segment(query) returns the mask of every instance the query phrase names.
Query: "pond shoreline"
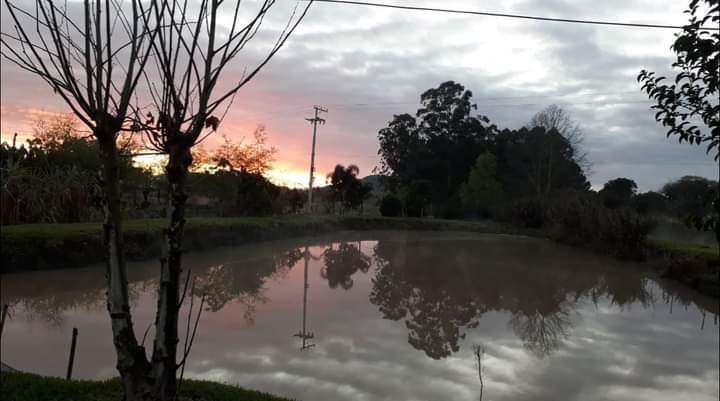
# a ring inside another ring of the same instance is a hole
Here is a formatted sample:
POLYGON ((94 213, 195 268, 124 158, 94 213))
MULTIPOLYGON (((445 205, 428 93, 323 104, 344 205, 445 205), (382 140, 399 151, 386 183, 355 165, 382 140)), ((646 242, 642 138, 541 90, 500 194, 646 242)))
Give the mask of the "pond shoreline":
MULTIPOLYGON (((285 217, 193 218, 188 219, 185 232, 185 251, 206 250, 222 246, 232 246, 259 242, 325 234, 342 231, 395 230, 458 231, 492 234, 523 235, 544 238, 548 238, 543 231, 526 229, 490 221, 470 221, 427 218, 390 218, 370 216, 315 216, 300 215, 285 217)), ((98 223, 83 223, 79 224, 40 224, 3 226, 0 241, 1 273, 72 268, 82 267, 103 262, 102 225, 98 223)), ((666 241, 648 240, 645 264, 661 276, 678 281, 707 295, 720 299, 720 257, 710 248, 666 241)), ((127 260, 146 260, 160 256, 162 238, 161 233, 166 221, 161 219, 126 220, 124 227, 124 239, 127 260)))
MULTIPOLYGON (((222 246, 232 246, 256 242, 332 233, 340 231, 395 230, 460 231, 494 234, 519 234, 539 236, 538 232, 510 227, 491 222, 464 221, 421 218, 395 218, 352 216, 294 216, 290 217, 246 218, 189 218, 186 225, 184 242, 186 251, 204 250, 222 246)), ((0 258, 3 262, 0 272, 5 273, 25 271, 74 268, 102 262, 104 258, 102 240, 102 225, 98 223, 77 224, 42 224, 3 226, 0 241, 0 258)), ((130 260, 145 260, 160 256, 164 219, 126 220, 124 227, 124 238, 126 257, 130 260)))

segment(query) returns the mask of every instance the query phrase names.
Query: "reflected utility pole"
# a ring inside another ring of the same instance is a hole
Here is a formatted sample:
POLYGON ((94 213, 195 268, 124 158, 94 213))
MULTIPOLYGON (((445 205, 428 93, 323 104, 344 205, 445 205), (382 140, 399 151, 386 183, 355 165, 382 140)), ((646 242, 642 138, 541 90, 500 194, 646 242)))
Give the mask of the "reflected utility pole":
POLYGON ((307 332, 306 326, 307 316, 307 294, 309 286, 308 281, 308 267, 310 256, 309 248, 305 246, 304 265, 304 277, 303 300, 302 330, 293 336, 303 339, 302 340, 301 351, 307 349, 314 347, 315 343, 311 343, 307 340, 314 338, 314 332, 307 332))
POLYGON ((323 112, 327 114, 328 110, 317 105, 314 106, 315 114, 314 118, 306 118, 313 126, 313 133, 312 144, 311 157, 310 174, 309 181, 308 196, 307 209, 308 213, 312 213, 312 197, 314 177, 314 172, 315 150, 316 141, 317 125, 318 123, 323 124, 325 123, 325 119, 320 118, 318 113, 323 112))

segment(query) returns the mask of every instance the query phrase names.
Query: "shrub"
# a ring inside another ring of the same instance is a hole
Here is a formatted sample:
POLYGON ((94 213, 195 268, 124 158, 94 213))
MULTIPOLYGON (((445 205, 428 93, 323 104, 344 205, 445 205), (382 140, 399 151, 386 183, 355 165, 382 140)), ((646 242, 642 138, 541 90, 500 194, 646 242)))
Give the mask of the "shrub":
POLYGON ((507 213, 508 214, 507 218, 514 224, 527 228, 539 228, 545 225, 546 219, 546 212, 544 203, 538 199, 530 198, 513 202, 507 213))
POLYGON ((401 215, 402 209, 402 203, 400 199, 392 194, 388 194, 381 199, 379 207, 381 215, 385 217, 396 217, 401 215))
POLYGON ((550 223, 550 235, 557 241, 574 245, 589 246, 595 249, 623 258, 639 259, 643 258, 647 247, 647 236, 654 226, 654 221, 643 217, 628 209, 609 209, 596 200, 588 197, 575 196, 553 204, 548 213, 548 219, 550 223))
POLYGON ((435 216, 440 218, 447 219, 460 219, 465 217, 465 210, 459 195, 455 194, 448 199, 436 209, 435 216))

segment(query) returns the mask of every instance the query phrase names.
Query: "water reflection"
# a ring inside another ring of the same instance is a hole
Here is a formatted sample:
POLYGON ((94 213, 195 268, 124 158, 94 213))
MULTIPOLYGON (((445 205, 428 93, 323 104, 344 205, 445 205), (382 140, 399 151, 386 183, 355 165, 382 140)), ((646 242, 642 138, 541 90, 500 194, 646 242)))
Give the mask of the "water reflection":
POLYGON ((319 260, 320 258, 313 255, 312 254, 307 246, 303 253, 304 262, 303 277, 304 277, 303 284, 303 295, 302 318, 302 326, 301 331, 293 335, 301 339, 300 351, 310 349, 316 345, 310 341, 314 338, 314 333, 307 330, 307 300, 309 287, 308 278, 308 268, 310 259, 319 260))
MULTIPOLYGON (((621 400, 690 399, 717 399, 718 371, 718 303, 677 285, 649 278, 636 267, 534 239, 452 234, 349 233, 329 238, 302 239, 187 254, 186 262, 196 279, 196 295, 205 294, 207 306, 185 376, 230 382, 304 400, 364 399, 369 400, 477 400, 482 390, 486 399, 498 400, 617 399, 621 400)), ((51 375, 63 374, 67 353, 67 334, 72 326, 80 328, 77 377, 98 378, 115 375, 109 326, 105 310, 103 269, 97 267, 77 270, 11 275, 2 277, 1 299, 14 305, 13 316, 3 336, 2 360, 15 367, 51 375)), ((143 330, 154 321, 157 262, 131 263, 129 274, 136 326, 143 330)))
POLYGON ((367 273, 371 265, 371 258, 361 251, 362 244, 359 240, 357 245, 346 242, 342 242, 338 244, 336 249, 335 244, 331 244, 323 253, 324 266, 321 270, 321 277, 328 281, 329 288, 337 288, 339 286, 346 290, 352 288, 353 284, 352 276, 359 271, 363 273, 367 273))
POLYGON ((423 242, 387 242, 379 241, 374 250, 374 256, 378 270, 374 278, 370 301, 378 307, 384 318, 404 321, 408 331, 408 342, 414 347, 434 359, 444 358, 459 350, 459 340, 463 339, 467 330, 476 327, 483 314, 493 311, 509 312, 510 316, 508 323, 515 334, 535 356, 544 357, 557 350, 570 334, 577 309, 587 296, 596 303, 599 298, 608 296, 611 304, 622 308, 630 304, 651 305, 654 298, 647 288, 647 279, 636 272, 629 272, 607 260, 601 259, 601 263, 575 251, 562 248, 548 249, 531 242, 522 249, 514 249, 512 244, 497 243, 489 247, 478 247, 477 241, 457 241, 451 245, 453 253, 437 252, 437 247, 423 242), (553 266, 550 273, 547 266, 553 266))

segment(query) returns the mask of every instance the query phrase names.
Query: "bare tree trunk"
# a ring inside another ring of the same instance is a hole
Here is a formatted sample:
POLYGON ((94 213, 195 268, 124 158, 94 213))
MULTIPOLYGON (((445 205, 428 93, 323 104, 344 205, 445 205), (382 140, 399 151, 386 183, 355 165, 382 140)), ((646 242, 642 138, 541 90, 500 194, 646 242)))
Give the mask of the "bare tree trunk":
POLYGON ((180 284, 182 249, 186 202, 187 198, 186 185, 189 167, 192 161, 189 147, 177 145, 170 150, 166 171, 169 187, 169 218, 168 225, 164 230, 165 250, 161 260, 161 273, 156 321, 156 334, 152 359, 155 381, 155 391, 159 399, 165 401, 175 401, 177 390, 176 373, 177 369, 178 319, 180 304, 180 284))
POLYGON ((127 401, 148 400, 150 395, 149 365, 146 358, 144 347, 138 344, 134 331, 129 302, 125 262, 123 253, 122 222, 122 214, 118 154, 113 130, 99 126, 98 130, 103 130, 96 134, 103 159, 104 221, 104 239, 106 252, 107 308, 110 315, 114 343, 117 355, 117 368, 121 377, 121 381, 127 401))

